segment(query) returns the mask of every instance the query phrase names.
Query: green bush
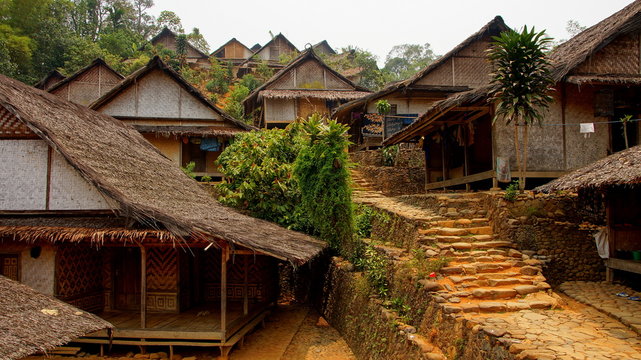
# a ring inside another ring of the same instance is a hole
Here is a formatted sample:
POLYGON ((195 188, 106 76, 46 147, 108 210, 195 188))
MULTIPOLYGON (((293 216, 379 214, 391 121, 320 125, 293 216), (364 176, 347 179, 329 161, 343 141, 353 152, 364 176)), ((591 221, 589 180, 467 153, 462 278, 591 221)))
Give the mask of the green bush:
POLYGON ((366 277, 370 285, 379 296, 386 297, 389 291, 389 283, 387 277, 387 262, 384 256, 378 253, 374 247, 369 245, 362 248, 362 252, 354 261, 356 268, 365 272, 366 277))
POLYGON ((516 200, 519 192, 519 182, 520 181, 516 180, 509 185, 507 187, 505 191, 504 198, 506 200, 512 202, 516 200))
POLYGON ((394 145, 392 146, 386 147, 382 149, 382 153, 383 163, 384 166, 394 166, 395 160, 398 154, 399 150, 399 149, 398 145, 394 145))
POLYGON ((371 236, 372 226, 372 220, 375 215, 375 211, 369 206, 360 204, 355 206, 354 216, 355 228, 356 235, 360 238, 368 238, 371 236))

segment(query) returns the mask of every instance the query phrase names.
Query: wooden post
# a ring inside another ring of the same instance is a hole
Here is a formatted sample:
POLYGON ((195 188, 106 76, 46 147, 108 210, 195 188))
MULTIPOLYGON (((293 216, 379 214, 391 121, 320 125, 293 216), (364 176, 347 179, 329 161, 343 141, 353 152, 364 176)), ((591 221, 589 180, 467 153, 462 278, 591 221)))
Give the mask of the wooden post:
POLYGON ((249 256, 245 254, 244 265, 244 276, 243 297, 243 313, 246 317, 248 314, 248 274, 249 256))
MULTIPOLYGON (((466 132, 464 142, 465 140, 464 149, 464 176, 469 176, 468 152, 469 133, 467 132, 466 132)), ((466 191, 470 191, 471 189, 470 183, 469 182, 465 184, 466 190, 466 191)), ((462 126, 464 125, 459 125, 462 126)))
POLYGON ((221 248, 221 285, 220 287, 221 291, 220 295, 221 299, 220 307, 221 305, 221 315, 220 320, 221 322, 220 327, 223 339, 222 340, 223 344, 226 340, 226 325, 227 295, 227 263, 229 256, 229 252, 228 245, 224 244, 221 248))
POLYGON ((146 292, 147 288, 146 279, 146 263, 147 258, 146 249, 141 244, 140 248, 141 254, 141 312, 141 316, 140 320, 142 329, 146 328, 146 292))

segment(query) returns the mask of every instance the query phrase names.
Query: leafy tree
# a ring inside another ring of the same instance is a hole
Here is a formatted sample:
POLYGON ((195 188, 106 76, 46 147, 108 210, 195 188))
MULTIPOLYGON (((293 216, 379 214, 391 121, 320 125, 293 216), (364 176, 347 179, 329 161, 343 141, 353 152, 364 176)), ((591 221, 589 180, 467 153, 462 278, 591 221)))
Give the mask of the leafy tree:
POLYGON ((234 86, 230 94, 224 107, 224 111, 233 117, 239 120, 244 121, 248 121, 245 117, 244 108, 242 104, 242 100, 246 98, 250 93, 249 89, 245 86, 237 82, 234 86))
POLYGON ((494 121, 498 119, 503 119, 507 125, 512 124, 514 128, 514 143, 517 162, 520 174, 519 181, 520 191, 525 189, 525 173, 527 166, 528 128, 534 124, 541 124, 546 110, 553 99, 550 93, 554 82, 550 74, 550 64, 546 57, 546 52, 553 39, 545 36, 545 32, 536 32, 534 28, 529 31, 526 25, 521 32, 510 30, 501 33, 499 37, 493 37, 494 41, 488 52, 488 56, 493 66, 492 83, 494 87, 490 95, 496 105, 494 121), (519 129, 522 129, 523 147, 522 157, 519 141, 519 129))
POLYGON ((255 77, 254 75, 250 74, 246 74, 239 80, 239 84, 247 88, 250 92, 262 85, 262 82, 255 77))
POLYGON ((570 37, 574 37, 575 36, 586 29, 588 27, 580 25, 579 21, 573 20, 572 19, 567 21, 566 26, 566 30, 570 36, 570 37))
POLYGON ((357 69, 360 79, 358 82, 359 85, 375 90, 380 89, 388 80, 383 72, 378 68, 377 61, 377 57, 370 52, 353 46, 349 46, 342 49, 340 53, 326 58, 326 63, 335 70, 341 73, 346 71, 357 69))
POLYGON ((133 0, 133 5, 135 17, 135 31, 139 34, 144 38, 147 38, 150 34, 151 29, 154 20, 152 16, 146 13, 146 11, 151 8, 154 4, 153 0, 133 0))
POLYGON ((400 80, 408 78, 413 75, 421 69, 429 65, 436 58, 430 47, 430 43, 425 43, 424 45, 416 44, 404 44, 394 46, 388 54, 385 61, 384 71, 390 74, 393 80, 400 80))
POLYGON ((0 72, 10 76, 20 78, 24 75, 28 74, 31 68, 31 62, 32 54, 35 43, 29 37, 19 35, 17 31, 8 25, 0 24, 0 72))
POLYGON ((161 29, 165 27, 174 32, 180 34, 184 33, 184 31, 180 17, 174 12, 165 10, 166 11, 162 11, 156 21, 158 27, 161 29))
POLYGON ((191 33, 187 35, 187 39, 189 40, 190 44, 205 53, 209 53, 210 48, 207 42, 204 38, 199 29, 197 28, 193 28, 191 33))

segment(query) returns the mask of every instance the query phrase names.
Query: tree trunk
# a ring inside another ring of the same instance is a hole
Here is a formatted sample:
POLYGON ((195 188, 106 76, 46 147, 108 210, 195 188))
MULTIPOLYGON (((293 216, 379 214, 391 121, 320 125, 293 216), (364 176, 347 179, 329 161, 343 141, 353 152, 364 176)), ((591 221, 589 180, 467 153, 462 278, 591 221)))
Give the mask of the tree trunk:
POLYGON ((623 133, 625 144, 625 148, 628 149, 629 149, 628 139, 627 132, 627 120, 625 121, 623 121, 623 133))
MULTIPOLYGON (((516 157, 516 161, 519 173, 521 173, 521 159, 520 155, 519 136, 519 130, 518 121, 514 121, 514 142, 516 157)), ((519 176, 519 181, 520 179, 520 174, 519 176)))
POLYGON ((519 186, 521 193, 523 193, 526 185, 526 175, 527 167, 528 151, 527 153, 528 147, 528 127, 529 127, 526 123, 523 129, 523 152, 522 163, 523 163, 521 172, 521 176, 519 182, 519 186))

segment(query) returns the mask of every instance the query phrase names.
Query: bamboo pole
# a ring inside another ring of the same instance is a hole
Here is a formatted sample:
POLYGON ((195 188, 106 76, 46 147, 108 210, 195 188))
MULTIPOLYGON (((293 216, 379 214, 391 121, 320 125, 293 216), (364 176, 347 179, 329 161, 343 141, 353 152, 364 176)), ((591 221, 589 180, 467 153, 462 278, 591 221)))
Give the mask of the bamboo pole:
POLYGON ((223 343, 226 339, 226 325, 227 295, 227 271, 228 251, 227 243, 221 247, 221 287, 220 285, 221 293, 221 303, 220 301, 221 311, 220 320, 221 322, 220 327, 223 339, 223 343))
POLYGON ((144 246, 140 246, 141 256, 141 298, 140 303, 141 301, 141 316, 140 320, 142 329, 146 328, 146 299, 147 295, 146 290, 147 290, 146 277, 146 263, 147 257, 146 250, 144 246))

